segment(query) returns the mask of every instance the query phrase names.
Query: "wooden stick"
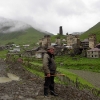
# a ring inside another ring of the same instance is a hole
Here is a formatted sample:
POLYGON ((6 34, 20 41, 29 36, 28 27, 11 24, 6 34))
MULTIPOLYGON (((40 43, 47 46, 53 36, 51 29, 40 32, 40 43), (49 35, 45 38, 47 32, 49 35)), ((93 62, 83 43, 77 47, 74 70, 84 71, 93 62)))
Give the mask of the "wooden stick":
MULTIPOLYGON (((65 74, 56 74, 54 75, 49 75, 52 76, 65 76, 65 74)), ((47 77, 46 75, 45 77, 47 77)))
POLYGON ((30 78, 32 79, 27 79, 31 81, 32 80, 36 80, 38 78, 30 78))
MULTIPOLYGON (((52 76, 65 76, 65 74, 56 74, 54 75, 49 75, 52 76)), ((30 78, 32 79, 27 79, 31 81, 32 80, 36 80, 38 78, 30 78)), ((43 76, 46 77, 48 76, 43 76)))

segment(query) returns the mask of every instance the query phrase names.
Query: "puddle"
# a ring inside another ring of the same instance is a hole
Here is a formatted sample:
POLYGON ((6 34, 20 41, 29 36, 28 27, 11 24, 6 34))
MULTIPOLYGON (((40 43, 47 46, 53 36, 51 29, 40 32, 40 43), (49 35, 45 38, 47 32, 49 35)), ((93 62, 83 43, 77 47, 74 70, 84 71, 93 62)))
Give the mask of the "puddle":
POLYGON ((21 79, 19 77, 14 74, 10 73, 7 73, 8 77, 13 80, 19 81, 21 79))
POLYGON ((12 79, 5 77, 0 77, 0 83, 2 83, 11 82, 12 80, 12 79))
POLYGON ((7 73, 7 76, 9 77, 0 77, 0 83, 2 83, 11 82, 12 80, 19 81, 21 79, 19 77, 14 74, 10 73, 7 73))

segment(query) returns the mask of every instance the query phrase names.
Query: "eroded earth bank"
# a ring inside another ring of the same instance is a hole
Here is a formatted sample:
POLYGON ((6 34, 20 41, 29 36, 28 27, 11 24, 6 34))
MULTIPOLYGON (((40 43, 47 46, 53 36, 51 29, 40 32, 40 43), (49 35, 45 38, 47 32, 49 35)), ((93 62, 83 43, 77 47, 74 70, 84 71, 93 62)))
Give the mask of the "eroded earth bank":
POLYGON ((55 84, 56 92, 60 95, 56 97, 49 95, 48 99, 47 97, 46 99, 43 95, 43 87, 44 79, 40 78, 37 76, 25 70, 21 64, 19 63, 11 64, 7 64, 2 60, 0 60, 0 77, 8 77, 7 74, 7 73, 11 73, 19 77, 19 80, 12 80, 8 82, 1 82, 0 85, 0 100, 100 100, 100 98, 99 98, 95 96, 89 92, 85 90, 84 91, 82 90, 78 90, 77 88, 70 86, 66 86, 58 84, 55 84))

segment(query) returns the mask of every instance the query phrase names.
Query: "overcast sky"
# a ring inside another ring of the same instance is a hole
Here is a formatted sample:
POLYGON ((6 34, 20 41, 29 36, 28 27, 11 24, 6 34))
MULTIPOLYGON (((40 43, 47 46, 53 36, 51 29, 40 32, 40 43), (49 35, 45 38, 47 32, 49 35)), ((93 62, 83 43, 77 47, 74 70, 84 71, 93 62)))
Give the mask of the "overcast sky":
POLYGON ((59 33, 59 26, 62 26, 63 28, 63 34, 69 33, 70 34, 74 32, 83 32, 87 30, 96 24, 100 21, 100 0, 0 0, 0 17, 8 18, 10 19, 22 21, 31 25, 36 28, 38 28, 52 33, 55 34, 59 33))

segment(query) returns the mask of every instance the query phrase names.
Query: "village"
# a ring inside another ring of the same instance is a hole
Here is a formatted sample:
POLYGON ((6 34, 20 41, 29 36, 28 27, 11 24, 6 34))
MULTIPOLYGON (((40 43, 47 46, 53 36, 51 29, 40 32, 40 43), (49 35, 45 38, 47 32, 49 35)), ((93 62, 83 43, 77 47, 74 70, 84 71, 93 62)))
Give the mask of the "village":
POLYGON ((78 55, 82 55, 83 57, 92 58, 100 58, 100 42, 98 45, 96 39, 96 34, 89 35, 87 38, 81 41, 79 37, 79 34, 77 35, 65 33, 67 34, 62 39, 61 36, 63 36, 63 30, 61 25, 59 28, 59 32, 57 38, 56 38, 54 43, 51 42, 51 36, 49 35, 44 35, 44 37, 42 39, 38 40, 39 41, 35 44, 37 44, 34 48, 33 46, 30 50, 30 44, 26 44, 21 46, 17 44, 13 44, 2 46, 0 46, 0 50, 4 50, 7 49, 8 51, 8 55, 13 54, 19 54, 21 56, 31 56, 31 57, 33 56, 37 58, 42 58, 45 52, 46 52, 46 48, 51 45, 54 46, 55 50, 55 55, 69 55, 73 56, 78 55), (21 52, 22 51, 24 52, 21 52))

